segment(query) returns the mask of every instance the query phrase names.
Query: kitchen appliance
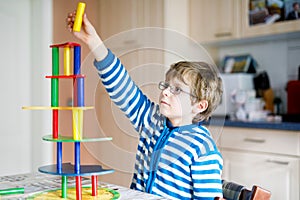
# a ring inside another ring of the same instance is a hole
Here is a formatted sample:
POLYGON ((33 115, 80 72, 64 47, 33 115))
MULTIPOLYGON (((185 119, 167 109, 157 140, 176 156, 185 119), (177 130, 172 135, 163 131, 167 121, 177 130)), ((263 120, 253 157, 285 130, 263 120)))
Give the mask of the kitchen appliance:
POLYGON ((233 92, 239 90, 250 91, 254 89, 253 78, 253 74, 243 73, 229 73, 225 74, 220 74, 220 76, 223 82, 223 92, 222 99, 220 104, 214 112, 213 115, 216 116, 229 116, 234 113, 236 109, 235 104, 235 103, 231 101, 231 96, 233 92))
POLYGON ((264 91, 270 88, 270 83, 268 75, 266 71, 263 71, 253 78, 254 82, 254 86, 257 94, 257 97, 263 97, 264 95, 263 96, 264 91))
POLYGON ((264 109, 269 111, 272 113, 274 113, 274 94, 273 90, 270 85, 269 77, 266 71, 264 71, 255 76, 254 79, 254 86, 256 91, 256 95, 259 99, 260 98, 262 97, 265 103, 264 109))
POLYGON ((300 114, 300 80, 292 80, 288 82, 287 87, 287 114, 300 114))

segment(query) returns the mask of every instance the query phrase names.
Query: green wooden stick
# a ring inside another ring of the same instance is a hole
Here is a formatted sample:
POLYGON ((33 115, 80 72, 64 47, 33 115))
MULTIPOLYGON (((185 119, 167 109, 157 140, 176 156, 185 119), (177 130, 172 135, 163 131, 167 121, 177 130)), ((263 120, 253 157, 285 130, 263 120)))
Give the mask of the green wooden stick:
POLYGON ((62 198, 67 198, 67 176, 62 176, 62 182, 61 186, 62 188, 61 187, 62 194, 62 198))
MULTIPOLYGON (((58 78, 52 78, 51 81, 51 106, 58 106, 59 104, 59 82, 58 78)), ((59 75, 59 48, 57 47, 53 47, 52 50, 52 75, 59 75)))
POLYGON ((0 191, 0 195, 6 195, 19 194, 23 194, 24 192, 24 188, 9 188, 7 189, 1 189, 0 191))
POLYGON ((52 50, 52 75, 59 75, 59 48, 57 47, 53 47, 52 50))
POLYGON ((51 81, 51 106, 54 107, 60 106, 59 105, 59 80, 57 78, 53 78, 51 81))

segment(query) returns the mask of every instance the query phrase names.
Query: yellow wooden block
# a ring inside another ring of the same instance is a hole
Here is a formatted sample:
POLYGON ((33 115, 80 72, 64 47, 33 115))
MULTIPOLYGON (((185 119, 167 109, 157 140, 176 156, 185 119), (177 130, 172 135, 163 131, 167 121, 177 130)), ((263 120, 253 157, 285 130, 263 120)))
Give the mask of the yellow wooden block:
POLYGON ((53 107, 47 106, 23 106, 22 109, 27 110, 89 110, 95 108, 91 106, 80 107, 64 106, 57 106, 59 107, 51 106, 53 107))
POLYGON ((76 140, 80 140, 82 139, 83 125, 83 111, 81 110, 74 110, 72 111, 73 113, 73 139, 76 140))
POLYGON ((85 8, 85 3, 79 2, 77 8, 75 19, 73 27, 73 31, 79 32, 81 30, 82 20, 85 8))
POLYGON ((64 50, 64 75, 71 75, 71 69, 70 64, 71 66, 70 61, 71 63, 71 58, 70 53, 71 55, 70 48, 71 47, 65 47, 64 50))

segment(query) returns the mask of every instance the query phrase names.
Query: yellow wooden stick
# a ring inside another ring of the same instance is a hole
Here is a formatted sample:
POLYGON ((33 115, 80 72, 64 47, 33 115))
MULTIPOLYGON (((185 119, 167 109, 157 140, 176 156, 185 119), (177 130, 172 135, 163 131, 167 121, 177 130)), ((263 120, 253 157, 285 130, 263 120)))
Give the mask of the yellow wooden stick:
POLYGON ((79 2, 77 8, 75 19, 73 27, 73 31, 79 32, 81 30, 82 20, 85 8, 85 3, 79 2))
POLYGON ((70 55, 71 54, 70 51, 70 47, 64 47, 64 75, 71 75, 71 69, 70 64, 71 60, 70 55))
POLYGON ((83 107, 76 107, 60 106, 56 107, 44 106, 23 106, 22 109, 27 110, 88 110, 93 109, 95 108, 91 106, 83 107))
POLYGON ((82 139, 83 125, 83 111, 81 110, 74 110, 72 111, 73 113, 73 139, 76 140, 80 140, 82 139))

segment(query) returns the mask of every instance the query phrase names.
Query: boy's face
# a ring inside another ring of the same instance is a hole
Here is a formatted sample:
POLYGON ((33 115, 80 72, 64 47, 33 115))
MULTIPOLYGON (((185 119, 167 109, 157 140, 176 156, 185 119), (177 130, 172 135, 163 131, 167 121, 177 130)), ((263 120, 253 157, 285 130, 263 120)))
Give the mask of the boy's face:
POLYGON ((190 92, 190 87, 181 81, 175 78, 176 79, 166 80, 166 82, 172 87, 177 87, 184 91, 186 91, 176 95, 172 93, 169 87, 161 91, 161 93, 159 99, 160 112, 171 121, 173 126, 180 126, 184 125, 191 124, 193 118, 197 113, 196 109, 197 103, 196 103, 192 105, 191 98, 191 96, 184 92, 190 92))

